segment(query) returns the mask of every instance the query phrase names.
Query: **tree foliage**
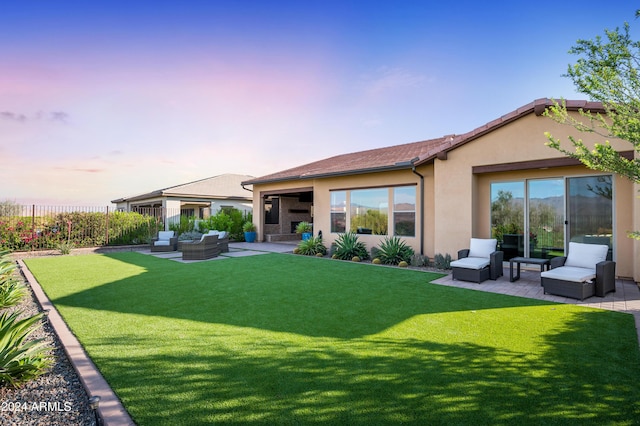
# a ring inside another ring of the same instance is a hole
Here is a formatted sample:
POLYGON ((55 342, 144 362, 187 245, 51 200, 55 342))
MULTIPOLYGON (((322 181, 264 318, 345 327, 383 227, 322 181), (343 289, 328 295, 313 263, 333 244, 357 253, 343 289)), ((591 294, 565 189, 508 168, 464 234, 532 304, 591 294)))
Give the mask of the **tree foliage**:
MULTIPOLYGON (((593 134, 603 139, 603 143, 597 143, 590 147, 579 138, 572 136, 568 138, 573 146, 573 150, 564 148, 559 140, 547 132, 547 145, 571 157, 579 160, 590 169, 614 173, 640 184, 640 160, 637 158, 627 159, 610 144, 609 139, 614 138, 628 141, 636 155, 640 152, 640 42, 633 40, 630 34, 630 25, 625 23, 623 29, 605 30, 605 37, 598 36, 593 40, 580 39, 568 53, 580 56, 575 64, 569 65, 566 77, 570 78, 579 92, 587 95, 589 99, 602 102, 605 114, 580 109, 578 118, 569 115, 564 100, 554 102, 554 106, 547 110, 546 115, 560 123, 571 125, 579 132, 593 134)), ((640 232, 634 232, 629 235, 640 240, 640 232)), ((640 16, 640 9, 635 16, 640 16)))

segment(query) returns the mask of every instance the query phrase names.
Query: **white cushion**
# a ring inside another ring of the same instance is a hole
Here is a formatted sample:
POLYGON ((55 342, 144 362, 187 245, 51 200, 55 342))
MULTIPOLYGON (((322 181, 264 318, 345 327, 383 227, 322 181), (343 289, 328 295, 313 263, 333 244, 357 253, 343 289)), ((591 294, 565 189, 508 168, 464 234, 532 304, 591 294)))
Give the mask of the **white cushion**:
POLYGON ((218 235, 218 239, 223 239, 225 238, 227 233, 225 232, 227 231, 220 231, 218 235))
POLYGON ((170 245, 170 241, 166 240, 159 240, 154 242, 154 246, 168 246, 170 245))
POLYGON ((561 280, 566 281, 579 282, 583 282, 590 281, 596 277, 595 269, 577 267, 569 266, 564 266, 545 271, 541 273, 542 277, 561 280))
POLYGON ((595 269, 596 264, 606 260, 608 249, 607 245, 588 244, 571 242, 570 241, 568 255, 566 260, 564 266, 578 267, 591 269, 595 269))
POLYGON ((470 245, 469 257, 489 258, 491 254, 496 251, 497 243, 497 239, 483 239, 471 238, 470 245))
POLYGON ((451 267, 455 267, 467 269, 471 269, 478 270, 482 269, 490 264, 490 258, 472 257, 463 258, 452 262, 450 264, 451 267))
POLYGON ((209 230, 208 233, 208 235, 219 235, 219 231, 215 230, 209 230))
POLYGON ((160 231, 158 234, 158 240, 161 241, 166 241, 168 242, 174 235, 174 231, 160 231))

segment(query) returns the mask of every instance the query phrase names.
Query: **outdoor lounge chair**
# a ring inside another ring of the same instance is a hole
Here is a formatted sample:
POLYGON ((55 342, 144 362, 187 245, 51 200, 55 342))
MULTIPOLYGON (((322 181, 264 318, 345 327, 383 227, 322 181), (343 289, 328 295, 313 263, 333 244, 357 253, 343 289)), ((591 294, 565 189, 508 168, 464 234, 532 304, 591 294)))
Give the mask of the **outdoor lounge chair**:
POLYGON ((458 260, 451 262, 452 272, 453 279, 480 283, 489 279, 494 280, 503 275, 503 264, 504 252, 496 250, 497 244, 497 239, 483 239, 471 238, 469 249, 458 250, 458 260))
POLYGON ((177 249, 178 238, 175 235, 174 231, 158 231, 158 237, 152 239, 150 245, 151 252, 165 252, 176 251, 177 249))
POLYGON ((552 258, 550 262, 550 270, 541 273, 541 281, 545 294, 551 294, 583 300, 594 295, 603 297, 610 292, 615 292, 615 262, 606 260, 608 251, 608 245, 578 243, 570 242, 568 256, 552 258))
POLYGON ((229 236, 228 232, 225 231, 209 230, 207 235, 217 235, 218 237, 218 245, 221 253, 225 253, 229 252, 229 236))
POLYGON ((213 258, 218 256, 220 252, 220 249, 218 245, 218 236, 206 234, 198 241, 194 242, 182 242, 182 260, 201 260, 213 258))

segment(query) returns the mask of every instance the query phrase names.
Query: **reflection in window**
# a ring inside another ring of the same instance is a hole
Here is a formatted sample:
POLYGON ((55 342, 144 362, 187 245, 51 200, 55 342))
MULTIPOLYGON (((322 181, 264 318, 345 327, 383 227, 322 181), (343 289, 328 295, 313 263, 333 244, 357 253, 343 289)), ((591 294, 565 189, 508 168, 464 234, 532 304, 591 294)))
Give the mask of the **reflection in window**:
POLYGON ((415 236, 415 224, 416 190, 416 186, 408 186, 406 187, 398 187, 394 188, 393 196, 394 202, 393 216, 394 220, 394 235, 401 236, 415 236))
POLYGON ((340 233, 344 233, 346 230, 346 191, 331 191, 331 232, 340 233))
POLYGON ((492 237, 498 240, 499 247, 504 253, 504 259, 507 260, 517 256, 524 256, 524 193, 525 189, 523 180, 514 182, 500 182, 491 184, 491 219, 492 237))
POLYGON ((350 231, 364 234, 387 235, 388 228, 389 190, 385 188, 357 190, 351 191, 350 216, 350 231))

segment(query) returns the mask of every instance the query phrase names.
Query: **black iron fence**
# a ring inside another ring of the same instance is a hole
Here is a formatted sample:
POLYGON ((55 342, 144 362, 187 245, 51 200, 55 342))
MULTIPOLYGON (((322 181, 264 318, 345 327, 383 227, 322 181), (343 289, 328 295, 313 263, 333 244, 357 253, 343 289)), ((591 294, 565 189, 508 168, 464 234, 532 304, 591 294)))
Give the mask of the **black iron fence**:
POLYGON ((21 205, 2 205, 0 211, 0 250, 25 251, 59 248, 63 244, 81 247, 109 246, 147 243, 159 230, 163 230, 167 217, 180 216, 180 212, 172 213, 163 208, 149 208, 139 212, 121 212, 109 207, 84 207, 21 205))

